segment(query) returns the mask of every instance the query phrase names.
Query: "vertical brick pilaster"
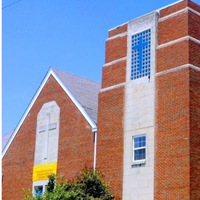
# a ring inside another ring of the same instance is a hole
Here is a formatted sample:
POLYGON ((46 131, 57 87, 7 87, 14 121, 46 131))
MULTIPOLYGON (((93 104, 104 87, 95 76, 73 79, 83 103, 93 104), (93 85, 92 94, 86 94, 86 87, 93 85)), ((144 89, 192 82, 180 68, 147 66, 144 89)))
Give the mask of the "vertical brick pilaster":
POLYGON ((97 167, 104 175, 106 181, 109 185, 113 194, 115 195, 115 199, 118 200, 122 199, 123 175, 123 152, 124 150, 123 145, 124 141, 123 134, 124 98, 125 93, 123 84, 126 80, 126 65, 127 43, 127 37, 126 33, 127 29, 127 24, 117 28, 110 31, 108 40, 106 42, 106 63, 103 68, 102 79, 102 90, 100 91, 98 103, 99 103, 98 110, 98 139, 97 162, 97 167))
POLYGON ((190 183, 191 199, 193 200, 200 199, 200 71, 197 71, 193 69, 190 69, 190 183))
POLYGON ((158 38, 156 80, 156 127, 155 150, 155 200, 170 199, 176 200, 181 199, 188 200, 199 199, 200 188, 198 184, 200 179, 200 169, 197 164, 200 159, 200 154, 197 153, 197 146, 200 145, 199 134, 200 130, 199 101, 200 98, 199 93, 200 84, 199 80, 200 54, 200 45, 198 41, 200 37, 200 16, 195 12, 199 12, 200 6, 190 1, 186 0, 166 8, 160 11, 160 17, 158 29, 158 38), (194 70, 193 66, 197 67, 194 70))

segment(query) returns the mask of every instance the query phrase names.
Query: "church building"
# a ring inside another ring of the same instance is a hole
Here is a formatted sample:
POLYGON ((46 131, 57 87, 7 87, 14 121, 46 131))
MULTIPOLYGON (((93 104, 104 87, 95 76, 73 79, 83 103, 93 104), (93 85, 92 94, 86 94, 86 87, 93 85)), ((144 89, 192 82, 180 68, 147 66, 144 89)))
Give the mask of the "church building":
POLYGON ((61 175, 70 180, 77 176, 79 172, 86 167, 101 171, 112 192, 117 200, 200 200, 200 194, 200 6, 191 0, 182 0, 142 16, 109 30, 106 42, 105 64, 102 69, 102 84, 92 81, 52 68, 50 68, 34 97, 30 103, 22 118, 3 150, 2 167, 2 182, 3 200, 10 200, 23 199, 22 188, 31 188, 34 194, 37 186, 40 193, 44 193, 49 173, 61 175))

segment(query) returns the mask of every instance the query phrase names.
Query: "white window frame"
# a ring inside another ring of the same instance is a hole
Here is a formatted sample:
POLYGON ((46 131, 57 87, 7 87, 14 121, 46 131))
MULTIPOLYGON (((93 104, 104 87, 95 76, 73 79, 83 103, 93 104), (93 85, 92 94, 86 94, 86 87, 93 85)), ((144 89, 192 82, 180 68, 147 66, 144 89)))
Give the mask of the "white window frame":
POLYGON ((132 137, 132 141, 133 145, 132 143, 133 151, 133 159, 132 157, 133 161, 133 164, 141 164, 146 163, 147 149, 147 139, 146 134, 142 134, 140 135, 136 135, 132 137), (142 137, 145 136, 145 143, 146 145, 142 147, 136 147, 138 148, 133 147, 136 145, 135 144, 134 138, 138 137, 142 137), (140 150, 141 149, 145 149, 145 159, 137 160, 135 160, 135 150, 140 150))
POLYGON ((48 180, 44 180, 42 181, 37 181, 33 182, 32 191, 33 196, 35 196, 35 188, 38 187, 42 186, 43 187, 43 191, 42 196, 46 190, 46 185, 48 184, 48 180))
POLYGON ((36 188, 38 187, 42 187, 42 194, 41 195, 45 194, 44 193, 44 185, 36 185, 38 186, 34 186, 34 196, 36 196, 36 188))

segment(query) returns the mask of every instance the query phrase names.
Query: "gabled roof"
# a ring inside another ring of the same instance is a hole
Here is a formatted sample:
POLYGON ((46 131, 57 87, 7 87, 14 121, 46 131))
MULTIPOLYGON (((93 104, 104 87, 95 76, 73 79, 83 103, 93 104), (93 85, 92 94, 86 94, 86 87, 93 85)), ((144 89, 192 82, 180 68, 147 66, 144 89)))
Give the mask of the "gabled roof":
POLYGON ((64 72, 60 70, 53 68, 51 68, 58 76, 60 79, 71 92, 74 96, 79 102, 89 115, 96 124, 97 120, 97 116, 98 98, 98 94, 101 87, 101 84, 97 82, 86 79, 69 73, 64 72))
POLYGON ((67 73, 54 68, 50 68, 47 74, 41 84, 32 100, 29 105, 27 109, 9 140, 3 150, 2 156, 3 158, 5 154, 12 142, 25 119, 39 95, 47 81, 50 76, 52 75, 70 98, 85 118, 90 125, 92 129, 92 131, 96 131, 97 129, 96 123, 97 119, 98 95, 101 85, 100 83, 96 82, 67 73))

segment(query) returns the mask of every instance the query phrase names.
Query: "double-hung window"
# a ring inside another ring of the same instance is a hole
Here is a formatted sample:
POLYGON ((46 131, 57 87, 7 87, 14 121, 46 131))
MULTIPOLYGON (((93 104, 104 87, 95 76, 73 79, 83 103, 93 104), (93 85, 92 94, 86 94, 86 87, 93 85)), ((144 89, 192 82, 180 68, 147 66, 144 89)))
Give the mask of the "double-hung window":
POLYGON ((139 136, 134 136, 133 139, 133 162, 138 162, 147 160, 146 159, 146 135, 137 135, 139 136))

